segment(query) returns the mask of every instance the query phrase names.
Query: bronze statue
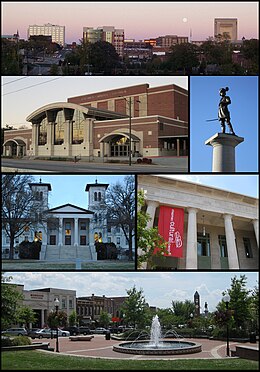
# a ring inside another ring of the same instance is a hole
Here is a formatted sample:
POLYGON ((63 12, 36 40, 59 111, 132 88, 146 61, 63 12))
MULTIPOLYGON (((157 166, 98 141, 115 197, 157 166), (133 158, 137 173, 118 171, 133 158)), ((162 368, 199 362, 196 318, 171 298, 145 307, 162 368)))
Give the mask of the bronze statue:
POLYGON ((221 97, 219 104, 218 117, 218 119, 221 123, 222 133, 225 133, 226 128, 225 124, 226 122, 228 126, 230 131, 230 134, 235 135, 230 119, 230 113, 228 109, 228 105, 231 104, 231 100, 229 96, 226 96, 226 92, 230 89, 227 87, 225 88, 221 88, 219 91, 219 93, 221 97))

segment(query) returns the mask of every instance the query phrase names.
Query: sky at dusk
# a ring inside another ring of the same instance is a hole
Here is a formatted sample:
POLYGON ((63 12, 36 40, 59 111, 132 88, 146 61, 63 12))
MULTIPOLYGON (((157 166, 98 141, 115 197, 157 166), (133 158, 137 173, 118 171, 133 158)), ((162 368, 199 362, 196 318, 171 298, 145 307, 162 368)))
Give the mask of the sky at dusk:
POLYGON ((1 2, 2 12, 2 34, 15 34, 18 28, 20 37, 26 39, 28 26, 33 24, 42 25, 48 23, 65 26, 65 43, 79 42, 83 35, 83 27, 113 26, 125 29, 125 38, 139 40, 173 34, 180 36, 191 36, 192 40, 204 40, 210 36, 213 36, 214 18, 238 18, 238 38, 258 38, 258 2, 133 2, 100 2, 1 2))
POLYGON ((134 285, 138 291, 142 288, 144 297, 150 306, 155 306, 161 308, 167 308, 171 307, 173 301, 183 301, 188 300, 192 301, 196 290, 200 295, 201 312, 203 312, 205 302, 207 302, 209 311, 215 311, 217 304, 222 300, 223 292, 230 288, 231 282, 231 278, 237 277, 238 280, 242 274, 246 275, 247 281, 247 288, 252 290, 256 286, 258 286, 259 277, 257 272, 233 272, 228 272, 189 272, 113 272, 62 272, 15 272, 5 272, 6 277, 11 275, 13 279, 10 283, 23 284, 27 290, 53 287, 54 288, 76 290, 76 296, 90 296, 94 294, 98 296, 127 296, 126 290, 133 288, 134 285))

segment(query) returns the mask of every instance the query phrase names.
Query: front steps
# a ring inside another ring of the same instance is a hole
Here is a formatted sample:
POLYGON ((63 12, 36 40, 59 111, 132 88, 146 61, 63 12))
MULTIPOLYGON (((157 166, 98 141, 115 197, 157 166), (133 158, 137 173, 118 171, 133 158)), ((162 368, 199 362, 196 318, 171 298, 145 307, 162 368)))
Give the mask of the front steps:
POLYGON ((63 246, 51 245, 47 245, 45 249, 42 247, 41 255, 40 259, 43 260, 52 261, 65 260, 69 260, 67 261, 73 260, 73 261, 79 258, 82 260, 96 260, 96 255, 91 249, 89 245, 85 246, 77 246, 67 245, 63 246))

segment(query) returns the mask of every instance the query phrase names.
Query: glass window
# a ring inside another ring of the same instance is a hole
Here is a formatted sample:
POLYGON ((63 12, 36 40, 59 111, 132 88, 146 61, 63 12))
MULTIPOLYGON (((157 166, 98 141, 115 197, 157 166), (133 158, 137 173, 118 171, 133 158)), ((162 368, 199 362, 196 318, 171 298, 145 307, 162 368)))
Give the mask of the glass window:
POLYGON ((69 308, 72 309, 73 307, 73 299, 69 299, 69 308))
POLYGON ((66 299, 64 298, 62 298, 62 309, 66 308, 66 299))
POLYGON ((253 258, 253 256, 251 246, 250 239, 248 238, 243 238, 243 241, 245 250, 245 254, 247 258, 253 258))
POLYGON ((197 238, 197 252, 198 256, 210 256, 210 241, 209 234, 206 234, 204 237, 202 233, 198 233, 197 238))
POLYGON ((84 132, 83 134, 84 126, 84 114, 78 110, 75 110, 74 112, 72 124, 72 144, 79 144, 83 142, 84 140, 84 132))
POLYGON ((64 120, 63 111, 59 111, 57 114, 56 121, 54 127, 54 144, 56 145, 60 145, 64 143, 64 120))
POLYGON ((48 122, 46 117, 45 117, 40 124, 39 128, 38 137, 38 145, 43 145, 47 144, 47 126, 48 122))
POLYGON ((71 230, 71 222, 66 222, 65 225, 65 230, 71 230))
POLYGON ((220 252, 220 257, 228 257, 227 249, 226 236, 222 235, 220 235, 218 236, 220 252))
POLYGON ((117 244, 120 244, 120 237, 117 237, 117 244))
POLYGON ((80 230, 86 230, 86 222, 84 221, 85 222, 81 222, 80 225, 80 230))

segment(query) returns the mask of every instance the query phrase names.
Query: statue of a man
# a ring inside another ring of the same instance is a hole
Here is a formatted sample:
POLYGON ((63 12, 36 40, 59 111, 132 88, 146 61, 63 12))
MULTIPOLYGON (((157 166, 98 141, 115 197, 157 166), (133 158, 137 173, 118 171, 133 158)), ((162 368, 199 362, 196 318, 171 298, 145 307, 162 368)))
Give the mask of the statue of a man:
POLYGON ((231 104, 231 100, 229 96, 226 96, 226 92, 230 89, 227 87, 225 88, 221 88, 219 91, 219 93, 221 97, 219 104, 218 117, 218 119, 221 123, 222 133, 225 133, 225 129, 226 129, 225 123, 227 123, 228 126, 231 134, 235 135, 230 119, 230 113, 228 109, 228 105, 231 104))

